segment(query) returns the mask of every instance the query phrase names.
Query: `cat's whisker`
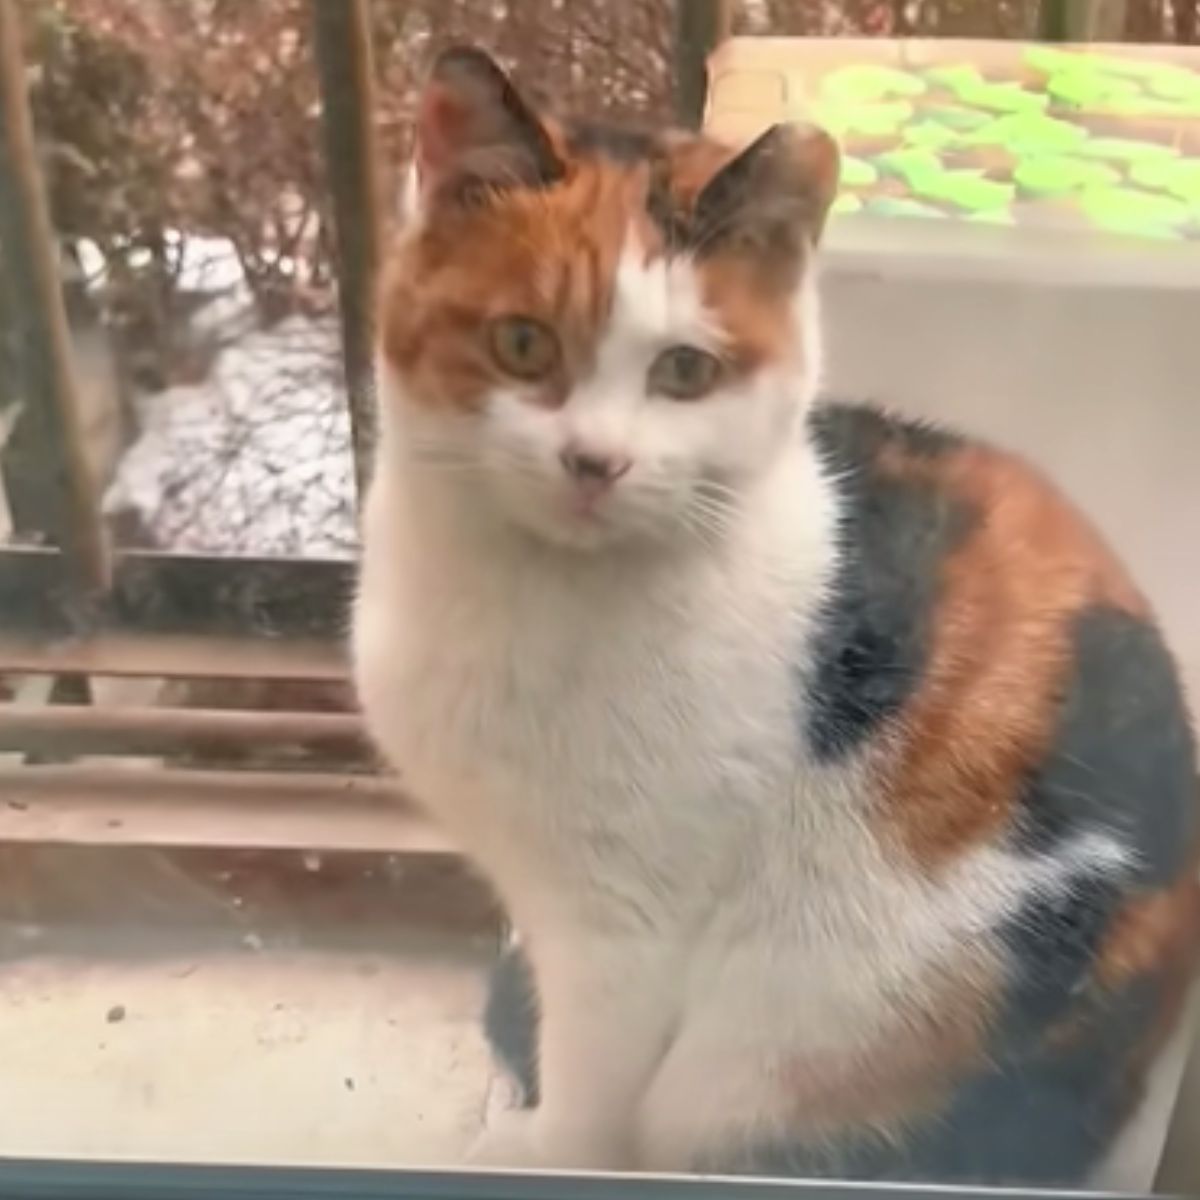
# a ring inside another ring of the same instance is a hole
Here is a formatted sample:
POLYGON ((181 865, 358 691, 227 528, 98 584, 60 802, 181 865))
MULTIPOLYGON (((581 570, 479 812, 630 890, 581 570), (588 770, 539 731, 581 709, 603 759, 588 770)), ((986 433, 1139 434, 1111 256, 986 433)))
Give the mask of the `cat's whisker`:
POLYGON ((731 524, 727 512, 710 507, 702 503, 698 503, 694 501, 683 506, 680 511, 680 517, 685 526, 694 532, 700 532, 720 539, 728 534, 731 524))
POLYGON ((690 498, 693 502, 727 510, 734 511, 740 507, 741 495, 731 490, 726 493, 716 492, 701 486, 693 491, 690 498))
POLYGON ((697 493, 708 495, 726 497, 739 502, 743 497, 743 491, 713 479, 704 479, 697 487, 697 493))
POLYGON ((531 476, 543 474, 540 464, 531 456, 512 449, 491 447, 486 459, 480 457, 477 451, 430 439, 410 441, 408 457, 410 464, 421 469, 434 470, 455 470, 480 473, 498 471, 531 476))
POLYGON ((733 506, 727 503, 716 501, 696 495, 691 497, 687 507, 713 521, 721 524, 723 528, 728 528, 737 516, 738 510, 733 506))
POLYGON ((423 452, 408 455, 408 462, 412 465, 418 467, 440 467, 447 466, 476 467, 480 465, 478 459, 469 456, 446 453, 434 453, 423 452))

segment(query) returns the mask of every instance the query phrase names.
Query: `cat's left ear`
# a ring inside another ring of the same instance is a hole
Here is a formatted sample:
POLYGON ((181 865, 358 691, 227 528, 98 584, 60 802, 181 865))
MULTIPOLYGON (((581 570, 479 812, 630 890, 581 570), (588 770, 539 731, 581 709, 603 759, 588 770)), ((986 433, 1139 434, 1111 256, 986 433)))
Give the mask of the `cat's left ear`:
POLYGON ((720 169, 704 186, 695 200, 694 219, 700 244, 712 244, 727 236, 771 255, 802 252, 804 245, 818 243, 838 186, 840 157, 836 142, 817 125, 775 124, 720 169))
POLYGON ((516 186, 544 187, 560 179, 565 171, 547 131, 497 64, 482 51, 470 46, 456 46, 438 55, 420 98, 417 118, 415 164, 420 199, 462 199, 482 189, 516 186))

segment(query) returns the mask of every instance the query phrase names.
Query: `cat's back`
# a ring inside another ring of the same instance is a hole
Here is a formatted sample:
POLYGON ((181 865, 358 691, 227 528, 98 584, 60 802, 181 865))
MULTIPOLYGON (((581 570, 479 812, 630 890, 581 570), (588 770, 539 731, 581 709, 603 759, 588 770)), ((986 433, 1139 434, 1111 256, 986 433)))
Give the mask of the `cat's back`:
POLYGON ((904 867, 930 880, 945 879, 958 863, 988 847, 1070 885, 1033 890, 998 933, 1011 965, 988 1051, 995 1066, 961 1091, 937 1132, 915 1140, 900 1172, 922 1177, 1077 1178, 1136 1105, 1143 1075, 1177 1025, 1200 949, 1200 827, 1194 740, 1177 670, 1145 600, 1096 530, 1049 482, 1015 455, 868 407, 825 404, 810 417, 809 433, 840 499, 840 547, 834 591, 814 638, 806 736, 813 753, 827 764, 867 762, 877 834, 904 867))
POLYGON ((1198 813, 1194 740, 1177 670, 1147 603, 1109 546, 1080 512, 1034 468, 1002 450, 865 406, 826 404, 812 415, 809 432, 839 499, 839 554, 832 595, 814 642, 808 735, 814 754, 829 761, 846 756, 886 732, 891 751, 879 777, 892 795, 897 831, 914 854, 931 863, 1009 827, 1029 846, 1046 848, 1082 821, 1094 820, 1136 845, 1145 870, 1170 877, 1196 848, 1198 813))

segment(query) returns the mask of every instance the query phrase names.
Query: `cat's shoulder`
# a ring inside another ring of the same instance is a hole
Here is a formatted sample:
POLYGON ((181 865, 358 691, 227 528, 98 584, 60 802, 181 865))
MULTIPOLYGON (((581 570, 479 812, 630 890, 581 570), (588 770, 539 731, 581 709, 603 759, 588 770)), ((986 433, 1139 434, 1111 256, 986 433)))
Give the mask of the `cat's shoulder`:
POLYGON ((995 504, 1020 507, 1023 513, 1054 511, 1061 526, 1074 532, 1080 542, 1077 549, 1096 561, 1115 559, 1080 512, 1047 475, 1017 453, 937 421, 905 414, 880 404, 823 398, 808 412, 806 432, 824 471, 842 502, 842 515, 851 532, 866 534, 865 521, 887 519, 891 546, 897 533, 907 531, 910 538, 937 521, 956 536, 946 549, 958 544, 995 504))
POLYGON ((812 440, 830 467, 835 470, 869 467, 878 461, 881 455, 900 454, 933 462, 975 443, 958 432, 934 421, 909 416, 875 403, 822 397, 808 413, 807 427, 812 440))

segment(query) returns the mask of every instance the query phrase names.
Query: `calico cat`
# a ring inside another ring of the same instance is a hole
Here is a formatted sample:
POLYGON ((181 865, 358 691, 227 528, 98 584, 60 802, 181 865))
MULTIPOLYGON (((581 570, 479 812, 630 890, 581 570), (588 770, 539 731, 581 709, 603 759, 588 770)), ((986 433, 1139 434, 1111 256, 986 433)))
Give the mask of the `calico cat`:
POLYGON ((485 1131, 475 1161, 510 1166, 825 1174, 865 1178, 1069 1184, 1093 1179, 1136 1122, 1143 1094, 1183 1016, 1200 939, 1196 760, 1177 673, 1144 599, 1096 532, 1047 481, 1018 459, 965 437, 866 407, 814 399, 820 364, 813 257, 838 178, 837 148, 818 129, 776 126, 739 152, 683 131, 646 135, 540 117, 482 52, 457 47, 438 58, 420 103, 411 215, 384 268, 379 315, 382 421, 355 622, 356 679, 371 731, 406 783, 495 883, 530 957, 502 965, 490 1024, 525 1080, 530 1102, 485 1131))

